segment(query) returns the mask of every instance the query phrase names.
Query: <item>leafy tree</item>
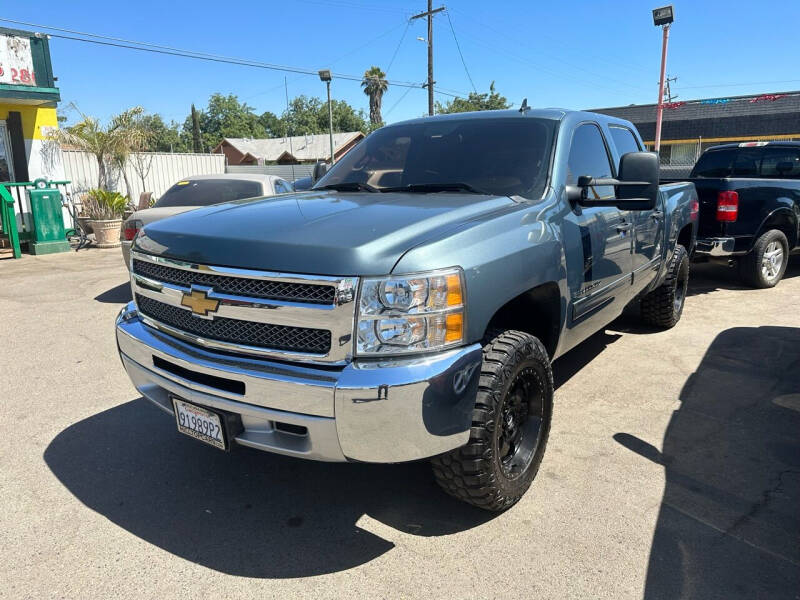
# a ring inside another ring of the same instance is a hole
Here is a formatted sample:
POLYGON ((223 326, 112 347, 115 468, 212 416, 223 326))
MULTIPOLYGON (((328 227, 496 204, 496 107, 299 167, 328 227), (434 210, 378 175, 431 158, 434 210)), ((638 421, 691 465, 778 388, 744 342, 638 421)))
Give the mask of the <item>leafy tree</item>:
POLYGON ((388 88, 388 83, 385 79, 386 75, 378 66, 373 66, 365 72, 361 83, 364 93, 369 96, 370 116, 370 124, 373 126, 380 126, 383 122, 381 112, 382 97, 388 88))
POLYGON ((262 114, 258 119, 260 124, 264 129, 266 133, 266 137, 273 138, 280 137, 286 135, 286 125, 284 121, 273 113, 268 111, 262 114))
MULTIPOLYGON (((317 98, 301 95, 291 101, 288 109, 281 118, 288 126, 288 135, 326 134, 329 130, 328 122, 329 118, 327 102, 317 98)), ((368 131, 370 127, 362 110, 356 110, 344 100, 332 100, 331 106, 334 132, 357 131, 368 131)))
POLYGON ((493 81, 487 93, 479 94, 475 92, 471 92, 466 99, 462 98, 455 98, 444 105, 436 101, 436 108, 435 112, 438 114, 444 114, 475 111, 507 109, 511 106, 505 97, 496 92, 493 81))
POLYGON ((200 125, 199 122, 199 116, 195 108, 194 104, 192 104, 190 118, 191 116, 192 140, 192 148, 194 153, 203 153, 203 148, 200 125))
POLYGON ((143 114, 139 120, 139 124, 146 134, 146 142, 140 151, 153 152, 185 152, 190 150, 182 138, 179 125, 173 121, 167 124, 159 114, 143 114))

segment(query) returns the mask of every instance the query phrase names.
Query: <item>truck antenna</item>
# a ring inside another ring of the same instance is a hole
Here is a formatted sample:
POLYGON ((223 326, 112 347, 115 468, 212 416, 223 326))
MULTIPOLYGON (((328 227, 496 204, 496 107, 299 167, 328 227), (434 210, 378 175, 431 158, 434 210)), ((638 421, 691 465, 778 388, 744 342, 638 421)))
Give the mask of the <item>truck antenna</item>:
POLYGON ((520 113, 524 113, 532 108, 527 104, 527 98, 524 98, 520 107, 519 110, 520 113))

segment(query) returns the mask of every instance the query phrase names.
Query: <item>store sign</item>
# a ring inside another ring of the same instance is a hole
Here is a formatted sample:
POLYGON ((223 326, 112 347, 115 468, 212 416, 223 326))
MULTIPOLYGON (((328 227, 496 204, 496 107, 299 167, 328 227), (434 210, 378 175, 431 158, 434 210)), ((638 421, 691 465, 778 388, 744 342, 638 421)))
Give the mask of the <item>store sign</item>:
POLYGON ((5 84, 33 86, 37 86, 33 65, 30 39, 25 37, 11 36, 0 34, 0 83, 5 84))

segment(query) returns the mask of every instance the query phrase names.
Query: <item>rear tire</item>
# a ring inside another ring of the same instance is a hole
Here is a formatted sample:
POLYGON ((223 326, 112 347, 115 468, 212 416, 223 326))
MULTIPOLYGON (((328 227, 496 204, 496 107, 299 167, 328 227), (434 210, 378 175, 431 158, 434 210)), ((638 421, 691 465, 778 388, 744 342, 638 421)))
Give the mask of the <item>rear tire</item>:
POLYGON ((672 258, 668 266, 667 275, 662 285, 650 292, 641 299, 641 314, 643 321, 651 325, 662 328, 670 328, 676 325, 681 317, 688 287, 690 263, 687 251, 682 245, 678 244, 675 248, 672 258))
POLYGON ((739 275, 744 282, 753 287, 762 289, 771 288, 777 285, 784 275, 788 261, 789 249, 788 240, 782 231, 773 229, 766 232, 757 239, 752 250, 739 261, 739 275))
POLYGON ((489 511, 503 511, 514 505, 529 488, 539 469, 545 450, 552 418, 554 386, 551 367, 547 352, 541 342, 530 334, 512 330, 491 332, 483 350, 483 362, 468 444, 431 460, 434 476, 444 491, 460 500, 489 511))

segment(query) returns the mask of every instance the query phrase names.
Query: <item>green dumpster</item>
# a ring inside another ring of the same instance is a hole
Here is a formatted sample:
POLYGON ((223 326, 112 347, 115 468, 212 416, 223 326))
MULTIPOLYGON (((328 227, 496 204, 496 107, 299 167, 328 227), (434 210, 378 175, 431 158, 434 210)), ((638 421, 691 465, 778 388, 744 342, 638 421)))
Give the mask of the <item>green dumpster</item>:
POLYGON ((57 189, 50 187, 45 179, 38 179, 33 182, 34 188, 27 190, 29 198, 33 229, 30 250, 34 254, 46 254, 69 251, 70 247, 66 237, 66 233, 63 221, 61 195, 57 189))

